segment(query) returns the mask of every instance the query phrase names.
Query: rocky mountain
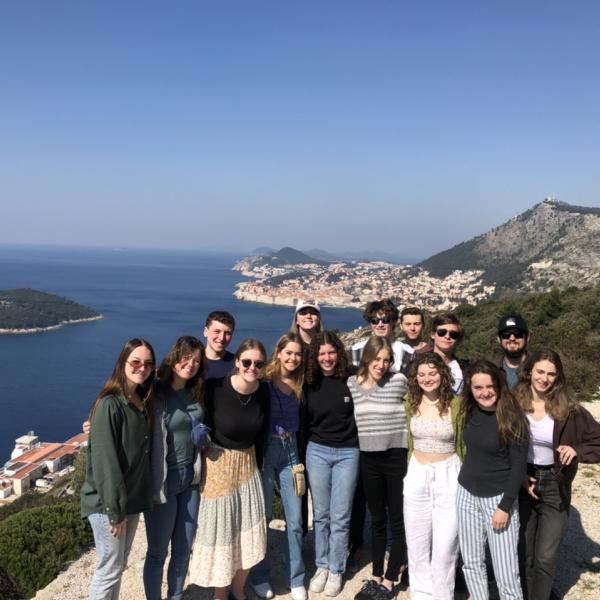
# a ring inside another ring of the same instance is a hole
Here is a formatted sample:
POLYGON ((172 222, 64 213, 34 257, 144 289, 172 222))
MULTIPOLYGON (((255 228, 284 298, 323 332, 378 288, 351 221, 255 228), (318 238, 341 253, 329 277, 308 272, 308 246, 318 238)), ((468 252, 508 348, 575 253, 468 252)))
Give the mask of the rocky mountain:
POLYGON ((435 276, 444 277, 456 270, 483 270, 483 281, 489 284, 495 283, 500 294, 509 290, 526 291, 544 291, 554 287, 564 288, 569 286, 586 287, 600 283, 600 208, 574 206, 554 199, 547 198, 529 210, 490 231, 435 255, 417 265, 435 276))

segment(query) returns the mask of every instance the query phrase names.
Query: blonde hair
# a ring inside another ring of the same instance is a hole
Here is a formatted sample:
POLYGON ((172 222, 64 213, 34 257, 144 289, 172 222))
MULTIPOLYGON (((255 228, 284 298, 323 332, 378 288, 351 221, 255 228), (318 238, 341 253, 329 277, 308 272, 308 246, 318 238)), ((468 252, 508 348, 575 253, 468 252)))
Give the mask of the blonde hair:
POLYGON ((390 356, 390 365, 386 374, 387 375, 394 360, 394 355, 392 347, 388 340, 384 337, 376 336, 371 336, 364 347, 360 362, 358 367, 356 376, 358 381, 362 383, 368 379, 368 370, 369 366, 377 357, 380 351, 387 350, 390 356))
MULTIPOLYGON (((281 379, 281 375, 282 367, 279 355, 289 343, 295 343, 300 346, 301 356, 303 355, 302 350, 303 347, 300 335, 292 332, 288 332, 281 336, 277 343, 270 361, 266 368, 266 379, 270 380, 274 382, 281 379)), ((302 391, 304 380, 304 369, 301 363, 289 377, 292 381, 291 386, 295 396, 300 401, 302 397, 302 391)))

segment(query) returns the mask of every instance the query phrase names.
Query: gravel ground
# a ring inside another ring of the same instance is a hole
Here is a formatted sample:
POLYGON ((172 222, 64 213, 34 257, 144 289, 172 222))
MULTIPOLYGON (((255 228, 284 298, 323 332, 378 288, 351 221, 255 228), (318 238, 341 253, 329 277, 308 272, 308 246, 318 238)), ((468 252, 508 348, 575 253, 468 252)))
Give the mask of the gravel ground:
MULTIPOLYGON (((568 530, 561 548, 561 555, 555 587, 560 596, 570 600, 597 600, 600 596, 600 520, 597 515, 600 510, 600 465, 581 465, 574 483, 572 508, 568 530)), ((84 600, 87 596, 88 588, 96 562, 95 551, 91 549, 74 562, 55 580, 35 595, 35 600, 84 600)), ((136 535, 129 566, 124 574, 120 598, 124 600, 139 600, 144 598, 142 579, 143 562, 146 546, 144 526, 142 521, 136 535)), ((269 533, 269 551, 274 558, 273 573, 273 588, 277 598, 282 600, 292 598, 286 588, 283 561, 285 536, 280 523, 274 522, 269 533)), ((368 560, 369 550, 366 546, 360 572, 348 576, 339 598, 343 600, 352 599, 370 573, 368 560)), ((187 587, 183 600, 213 600, 212 591, 191 585, 187 587)), ((305 539, 304 554, 308 570, 308 577, 312 576, 314 569, 313 537, 310 532, 305 539)), ((600 421, 600 402, 585 406, 600 421)), ((396 597, 401 600, 409 599, 409 592, 401 589, 396 597)), ((327 598, 321 594, 308 594, 312 598, 327 598)), ((469 596, 456 593, 456 598, 462 600, 469 596)))

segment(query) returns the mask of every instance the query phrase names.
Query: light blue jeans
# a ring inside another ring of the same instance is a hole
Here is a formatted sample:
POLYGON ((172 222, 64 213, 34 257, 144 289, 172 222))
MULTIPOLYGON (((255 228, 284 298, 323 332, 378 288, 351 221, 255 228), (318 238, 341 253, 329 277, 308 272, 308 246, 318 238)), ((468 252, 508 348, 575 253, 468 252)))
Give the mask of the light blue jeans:
POLYGON ((117 538, 113 537, 109 530, 111 526, 107 515, 95 513, 88 516, 93 532, 96 550, 100 559, 92 579, 89 596, 90 600, 117 600, 119 595, 122 574, 126 566, 129 553, 132 545, 139 520, 139 513, 126 516, 127 526, 124 534, 117 538))
POLYGON ((169 600, 181 600, 183 596, 183 589, 194 537, 196 531, 200 499, 198 485, 192 485, 194 474, 193 463, 184 467, 168 469, 166 484, 166 503, 154 505, 153 510, 144 513, 147 539, 147 550, 143 574, 144 586, 147 600, 161 600, 161 590, 164 564, 170 545, 171 553, 167 575, 169 600))
MULTIPOLYGON (((288 568, 290 587, 304 586, 305 569, 302 554, 302 533, 301 497, 295 495, 293 484, 291 466, 299 462, 296 438, 294 434, 289 438, 285 440, 275 436, 269 438, 263 462, 262 474, 267 522, 271 520, 272 516, 274 495, 274 485, 276 481, 279 487, 284 511, 288 544, 287 552, 288 568)), ((269 551, 264 558, 252 571, 252 582, 256 584, 267 583, 269 579, 270 568, 269 551)))
POLYGON ((344 572, 347 558, 350 521, 353 498, 359 473, 359 448, 335 448, 311 442, 307 446, 306 463, 313 505, 313 515, 315 538, 315 563, 318 568, 326 569, 335 574, 344 572))

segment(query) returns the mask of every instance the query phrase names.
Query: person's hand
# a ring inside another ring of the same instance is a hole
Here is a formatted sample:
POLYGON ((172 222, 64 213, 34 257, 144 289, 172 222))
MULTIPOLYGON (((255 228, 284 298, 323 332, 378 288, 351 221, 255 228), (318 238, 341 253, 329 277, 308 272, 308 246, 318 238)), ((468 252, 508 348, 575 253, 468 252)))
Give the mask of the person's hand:
POLYGON ((577 453, 573 447, 566 445, 560 445, 557 449, 559 455, 559 459, 562 465, 569 465, 572 461, 577 455, 577 453))
POLYGON ((497 508, 494 513, 492 517, 492 527, 496 530, 504 530, 508 525, 509 518, 509 514, 501 509, 497 508))
POLYGON ((113 537, 118 538, 119 538, 125 533, 126 529, 127 522, 125 519, 120 522, 110 527, 110 532, 113 537))
POLYGON ((91 423, 89 420, 85 420, 82 425, 82 429, 84 434, 89 434, 91 427, 91 423))
POLYGON ((198 449, 202 451, 209 445, 211 441, 210 436, 210 430, 207 426, 200 422, 192 416, 191 418, 192 422, 191 438, 192 442, 198 449))
POLYGON ((530 496, 537 500, 540 498, 535 493, 536 491, 536 485, 537 481, 535 477, 531 476, 526 476, 523 481, 522 485, 530 496))

